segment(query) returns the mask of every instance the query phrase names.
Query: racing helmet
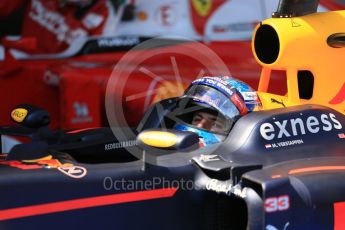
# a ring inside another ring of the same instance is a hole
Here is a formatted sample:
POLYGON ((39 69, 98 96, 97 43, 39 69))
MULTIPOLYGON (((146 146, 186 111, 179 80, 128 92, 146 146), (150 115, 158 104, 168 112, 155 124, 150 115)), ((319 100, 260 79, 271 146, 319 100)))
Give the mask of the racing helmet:
POLYGON ((219 77, 203 77, 192 82, 185 92, 183 96, 179 98, 176 109, 173 112, 177 119, 173 129, 184 131, 190 131, 198 134, 200 139, 200 146, 205 146, 223 141, 230 132, 234 124, 239 118, 252 111, 261 105, 256 92, 248 85, 243 82, 227 76, 223 76, 219 77), (201 122, 207 123, 202 125, 201 122))

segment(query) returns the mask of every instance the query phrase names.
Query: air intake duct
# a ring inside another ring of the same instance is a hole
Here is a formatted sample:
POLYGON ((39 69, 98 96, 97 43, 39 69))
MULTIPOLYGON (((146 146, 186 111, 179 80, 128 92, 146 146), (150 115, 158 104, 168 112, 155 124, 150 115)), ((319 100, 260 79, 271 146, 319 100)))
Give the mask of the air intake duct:
POLYGON ((334 11, 332 12, 326 12, 290 18, 272 18, 262 21, 256 28, 253 35, 252 44, 253 52, 256 59, 260 65, 270 67, 271 69, 282 70, 293 67, 296 69, 309 69, 313 66, 322 66, 324 67, 328 64, 335 66, 335 61, 344 60, 342 51, 337 47, 344 47, 345 42, 345 37, 343 31, 345 31, 345 24, 340 22, 345 22, 345 11, 334 11))

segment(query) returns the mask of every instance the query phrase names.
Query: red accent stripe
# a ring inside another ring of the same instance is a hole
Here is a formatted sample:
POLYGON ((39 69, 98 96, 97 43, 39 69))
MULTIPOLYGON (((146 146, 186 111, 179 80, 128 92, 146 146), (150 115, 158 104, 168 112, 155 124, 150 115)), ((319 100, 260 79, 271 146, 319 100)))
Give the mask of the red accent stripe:
POLYGON ((345 85, 344 83, 342 87, 333 99, 329 101, 329 104, 338 104, 342 103, 345 99, 345 85))
POLYGON ((133 192, 101 196, 63 201, 44 204, 35 205, 23 207, 0 210, 0 220, 7 220, 19 218, 46 214, 66 211, 94 207, 124 203, 154 199, 173 197, 176 192, 178 188, 164 188, 162 189, 151 190, 145 191, 133 192))
POLYGON ((99 128, 100 127, 94 127, 92 128, 87 128, 75 130, 67 132, 68 134, 72 134, 77 133, 84 131, 91 130, 99 128))
POLYGON ((338 202, 333 204, 334 208, 334 230, 344 230, 345 228, 345 202, 338 202))
POLYGON ((321 171, 334 171, 345 170, 345 166, 320 166, 316 167, 309 167, 297 169, 290 170, 288 173, 289 174, 297 174, 310 172, 321 171))
POLYGON ((283 176, 279 175, 272 175, 271 177, 272 179, 281 178, 283 176))

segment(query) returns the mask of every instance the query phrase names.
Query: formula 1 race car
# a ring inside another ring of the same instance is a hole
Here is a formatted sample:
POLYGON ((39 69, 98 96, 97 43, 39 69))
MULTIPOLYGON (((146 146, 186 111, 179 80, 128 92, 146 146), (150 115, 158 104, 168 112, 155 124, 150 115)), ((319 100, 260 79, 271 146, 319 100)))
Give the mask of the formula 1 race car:
MULTIPOLYGON (((15 135, 28 137, 33 141, 15 146, 7 153, 3 153, 0 163, 1 200, 0 205, 0 226, 4 229, 35 228, 109 228, 130 229, 141 228, 174 229, 178 228, 189 229, 344 229, 345 198, 342 192, 345 182, 341 179, 344 175, 345 120, 343 106, 344 96, 338 71, 342 71, 343 39, 343 26, 337 22, 344 20, 345 12, 315 13, 319 1, 281 1, 274 18, 263 21, 256 29, 253 39, 254 56, 263 67, 258 94, 264 110, 250 112, 237 118, 236 122, 224 126, 228 132, 220 142, 200 148, 199 134, 179 129, 171 118, 172 111, 181 120, 183 114, 177 112, 187 97, 165 99, 147 111, 138 128, 118 127, 68 131, 52 131, 48 128, 49 114, 45 111, 29 105, 20 105, 11 112, 12 119, 20 125, 12 127, 1 127, 1 135, 15 135), (286 69, 288 95, 276 95, 267 93, 271 69, 286 69), (323 51, 322 57, 311 59, 313 49, 323 51), (336 77, 330 81, 326 79, 326 70, 336 77), (326 28, 317 20, 326 21, 333 26, 326 28), (286 37, 286 31, 295 32, 286 37), (298 47, 300 56, 295 57, 298 47), (297 46, 300 41, 304 46, 297 46), (329 59, 331 55, 338 58, 329 59)), ((225 82, 200 81, 220 90, 219 98, 236 93, 225 82)), ((241 115, 240 106, 231 107, 225 100, 213 101, 210 92, 208 101, 241 115)), ((240 99, 231 97, 232 103, 240 99)), ((251 94, 247 94, 247 98, 253 98, 251 94)))
MULTIPOLYGON (((193 133, 151 129, 142 132, 139 136, 144 143, 146 134, 155 144, 147 142, 144 154, 140 159, 128 153, 131 148, 136 148, 136 141, 117 142, 108 129, 102 129, 65 133, 50 133, 44 128, 40 128, 30 136, 36 141, 14 147, 9 154, 3 155, 0 164, 1 197, 0 224, 3 229, 17 229, 29 226, 31 228, 40 227, 57 229, 66 226, 76 226, 88 229, 96 227, 108 228, 114 225, 121 229, 131 229, 143 227, 174 229, 181 227, 195 229, 263 229, 266 225, 266 229, 292 229, 341 229, 343 222, 344 197, 342 191, 344 184, 342 180, 345 161, 343 154, 345 131, 345 119, 342 114, 326 107, 309 105, 304 105, 286 108, 252 113, 240 118, 228 136, 221 144, 194 150, 199 138, 193 133), (161 136, 169 139, 169 135, 176 135, 178 140, 173 147, 177 152, 171 150, 161 152, 152 150, 152 146, 163 145, 161 136), (188 163, 191 158, 194 164, 188 163)), ((45 113, 37 109, 28 115, 26 125, 32 126, 38 113, 45 113)), ((30 127, 17 127, 16 133, 29 134, 30 127)), ((13 135, 13 128, 2 128, 0 133, 13 135)))
MULTIPOLYGON (((23 36, 21 40, 5 39, 1 41, 4 48, 0 47, 0 83, 4 88, 0 92, 0 97, 9 99, 0 104, 1 111, 8 111, 17 105, 24 102, 42 107, 50 112, 52 121, 50 126, 55 129, 77 129, 91 127, 107 126, 104 105, 105 87, 115 65, 119 62, 126 52, 140 43, 157 36, 170 36, 165 42, 165 46, 156 46, 145 49, 145 55, 149 58, 139 64, 164 79, 161 83, 154 80, 139 68, 131 72, 126 87, 120 96, 125 98, 149 90, 156 90, 156 95, 149 95, 129 101, 125 100, 129 123, 136 126, 146 109, 160 98, 178 96, 189 83, 202 69, 212 75, 216 75, 215 67, 206 62, 211 71, 207 71, 199 54, 186 52, 184 46, 188 43, 189 48, 200 49, 197 42, 183 41, 174 36, 181 37, 197 41, 216 53, 235 77, 244 81, 256 88, 261 67, 255 62, 250 49, 250 38, 253 30, 258 22, 270 16, 276 5, 274 1, 268 0, 262 1, 242 0, 192 0, 184 1, 164 0, 137 1, 109 1, 135 4, 134 17, 129 21, 115 20, 109 23, 109 28, 98 36, 77 40, 71 44, 69 48, 60 53, 51 54, 31 52, 42 40, 47 46, 54 41, 40 33, 38 38, 23 36), (175 79, 176 72, 170 57, 175 56, 181 79, 175 79), (84 93, 93 91, 93 95, 84 93)), ((50 20, 49 15, 57 15, 44 6, 51 4, 41 0, 35 0, 27 13, 28 21, 33 19, 30 15, 34 14, 39 25, 48 32, 57 27, 53 34, 62 39, 66 37, 62 30, 68 28, 67 21, 59 15, 50 20)), ((344 9, 344 4, 336 0, 321 1, 320 11, 344 9)), ((282 78, 271 79, 271 87, 275 92, 286 93, 282 78)), ((5 125, 11 122, 5 114, 0 114, 0 125, 5 125)), ((93 13, 88 17, 97 21, 98 16, 93 13)), ((141 52, 136 51, 138 57, 143 56, 141 52)), ((115 18, 122 18, 120 14, 115 14, 115 18)), ((31 28, 23 28, 32 34, 31 28)), ((209 56, 204 49, 203 56, 209 56)), ((6 3, 12 5, 17 0, 6 3)), ((279 77, 285 73, 277 73, 279 77)))
MULTIPOLYGON (((240 0, 233 1, 219 0, 206 1, 192 0, 178 2, 171 0, 153 0, 149 2, 142 0, 134 1, 116 1, 130 4, 135 6, 132 19, 128 21, 115 20, 121 18, 120 11, 111 17, 114 21, 109 21, 107 30, 97 36, 89 37, 75 38, 68 48, 62 52, 53 54, 49 53, 30 53, 32 47, 41 46, 40 41, 54 43, 56 37, 46 37, 40 34, 38 38, 32 37, 23 37, 19 40, 11 39, 4 39, 0 42, 5 48, 0 47, 0 84, 6 87, 0 91, 0 96, 10 99, 0 104, 0 109, 8 111, 23 101, 43 107, 50 112, 52 120, 51 125, 54 129, 77 129, 91 127, 107 126, 104 105, 105 88, 115 66, 119 62, 126 52, 144 41, 164 35, 164 46, 145 47, 145 54, 149 60, 137 63, 163 78, 165 82, 157 82, 138 68, 131 72, 126 88, 121 96, 128 96, 145 91, 162 88, 169 92, 168 97, 177 96, 181 83, 185 88, 203 67, 200 55, 185 53, 183 44, 188 43, 191 48, 199 49, 196 40, 215 52, 237 77, 242 79, 255 86, 260 69, 250 53, 250 39, 252 30, 259 21, 269 16, 275 5, 268 0, 256 2, 240 0), (176 83, 173 67, 170 59, 171 55, 176 57, 179 73, 183 76, 180 83, 176 83), (244 9, 248 5, 252 5, 252 9, 237 13, 240 9, 244 9), (92 96, 82 92, 93 91, 92 96), (80 87, 85 90, 79 92, 80 87), (12 89, 19 93, 6 89, 12 89)), ((28 12, 27 20, 33 20, 30 14, 38 14, 38 24, 46 29, 58 27, 53 33, 61 39, 65 38, 61 28, 69 28, 66 19, 56 16, 53 21, 47 16, 58 14, 46 8, 45 0, 31 1, 32 5, 28 12)), ((126 102, 126 113, 131 114, 129 122, 136 125, 147 108, 165 94, 157 91, 156 95, 151 95, 126 102)), ((6 115, 0 114, 0 125, 8 124, 10 120, 6 115)), ((90 18, 98 18, 97 14, 91 13, 90 18)), ((138 57, 143 55, 140 51, 136 51, 138 57)), ((117 2, 104 0, 100 2, 117 2)), ((24 29, 30 31, 30 27, 24 29)))

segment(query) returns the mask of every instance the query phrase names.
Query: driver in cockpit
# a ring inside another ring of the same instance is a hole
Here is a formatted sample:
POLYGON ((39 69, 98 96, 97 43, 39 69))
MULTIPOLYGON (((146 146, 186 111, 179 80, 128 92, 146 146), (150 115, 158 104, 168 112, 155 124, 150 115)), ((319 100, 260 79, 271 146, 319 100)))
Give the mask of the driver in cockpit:
POLYGON ((201 146, 222 142, 229 133, 237 120, 242 116, 253 111, 261 106, 261 104, 256 91, 246 84, 231 77, 224 76, 220 77, 204 77, 193 81, 183 96, 179 98, 176 109, 173 112, 177 118, 173 130, 190 131, 197 133, 199 135, 201 146))

